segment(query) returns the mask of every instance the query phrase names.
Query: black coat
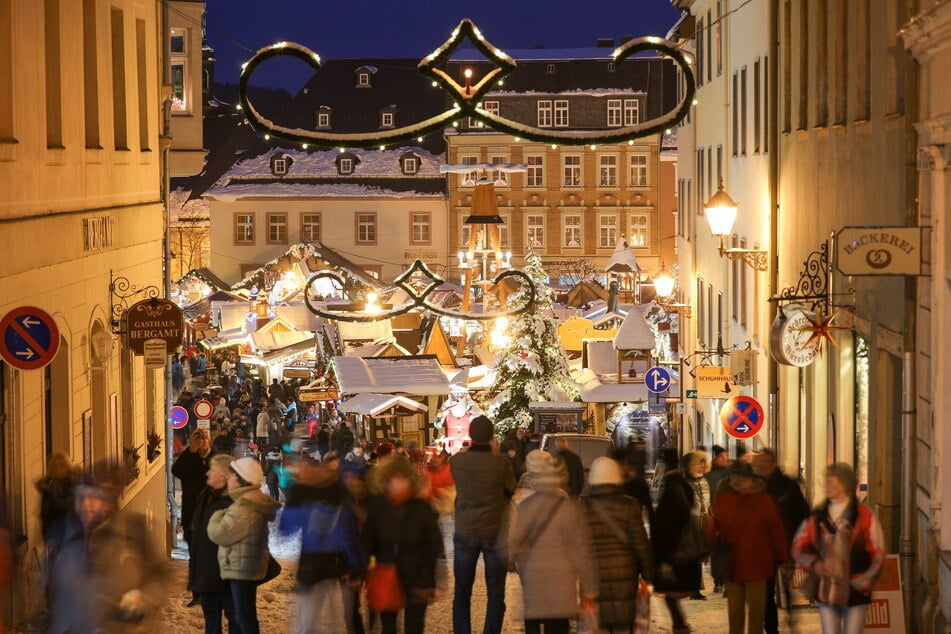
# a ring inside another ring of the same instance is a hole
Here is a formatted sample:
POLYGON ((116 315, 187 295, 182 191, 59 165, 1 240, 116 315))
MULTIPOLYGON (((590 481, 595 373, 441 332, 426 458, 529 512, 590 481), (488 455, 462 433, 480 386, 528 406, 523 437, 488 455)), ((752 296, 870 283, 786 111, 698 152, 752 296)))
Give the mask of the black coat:
POLYGON ((437 522, 437 516, 429 504, 417 498, 413 498, 396 507, 384 496, 378 495, 371 498, 363 534, 369 557, 374 555, 379 563, 395 563, 401 583, 409 596, 411 589, 436 589, 436 561, 443 556, 443 540, 437 522))
POLYGON ((211 516, 215 511, 225 509, 231 505, 233 501, 226 490, 218 491, 205 487, 198 496, 191 529, 192 540, 189 546, 189 587, 193 593, 228 593, 229 583, 221 579, 218 558, 219 546, 210 540, 207 531, 208 524, 211 516))
POLYGON ((636 474, 621 486, 623 493, 632 497, 640 503, 647 512, 649 526, 653 527, 654 519, 654 511, 649 486, 643 477, 636 474))
POLYGON ((172 474, 181 480, 182 493, 181 511, 182 523, 186 541, 190 542, 191 536, 192 522, 199 495, 206 485, 208 466, 211 454, 204 458, 186 448, 175 461, 172 467, 172 474))
POLYGON ((572 497, 577 497, 581 494, 585 481, 585 475, 583 463, 580 457, 576 454, 567 449, 563 449, 556 454, 564 461, 568 476, 568 491, 572 497))
POLYGON ((810 514, 810 508, 803 495, 801 488, 797 482, 784 474, 778 468, 765 479, 767 492, 771 495, 776 503, 786 531, 787 540, 792 540, 801 524, 810 514))
POLYGON ((687 523, 691 521, 691 511, 694 499, 694 492, 680 469, 668 473, 665 477, 663 494, 654 515, 651 533, 655 562, 659 570, 664 564, 673 566, 673 573, 675 581, 668 578, 664 574, 654 573, 654 583, 656 592, 694 592, 699 590, 701 583, 701 561, 674 567, 674 556, 687 523))

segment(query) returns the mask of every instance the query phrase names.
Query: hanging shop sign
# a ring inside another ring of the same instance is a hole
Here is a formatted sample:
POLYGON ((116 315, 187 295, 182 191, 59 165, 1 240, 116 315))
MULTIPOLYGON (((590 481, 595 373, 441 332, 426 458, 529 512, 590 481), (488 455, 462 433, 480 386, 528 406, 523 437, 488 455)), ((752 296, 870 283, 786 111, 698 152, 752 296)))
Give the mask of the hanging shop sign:
POLYGON ((333 389, 318 389, 316 390, 301 390, 298 395, 298 400, 305 403, 314 402, 336 401, 339 397, 338 391, 333 389))
POLYGON ((770 353, 774 360, 783 365, 806 367, 814 362, 820 351, 820 342, 819 338, 811 336, 809 329, 814 325, 809 312, 800 304, 788 304, 781 307, 771 327, 770 336, 770 353))
POLYGON ((284 378, 299 379, 309 379, 311 376, 311 370, 304 368, 284 368, 283 373, 284 378))
POLYGON ((752 386, 756 378, 756 363, 757 351, 753 350, 738 350, 731 352, 730 358, 730 368, 733 378, 737 385, 742 386, 752 386))
POLYGON ((139 355, 143 355, 146 341, 157 339, 165 341, 167 351, 173 351, 182 344, 184 328, 182 311, 177 305, 170 301, 157 298, 152 298, 138 302, 128 309, 126 316, 126 326, 128 347, 139 355))
POLYGON ((730 398, 739 394, 739 386, 734 382, 730 367, 724 366, 701 366, 695 369, 695 376, 698 398, 730 398))
POLYGON ((836 235, 836 264, 842 274, 858 276, 873 275, 919 275, 921 271, 921 227, 843 227, 836 235))

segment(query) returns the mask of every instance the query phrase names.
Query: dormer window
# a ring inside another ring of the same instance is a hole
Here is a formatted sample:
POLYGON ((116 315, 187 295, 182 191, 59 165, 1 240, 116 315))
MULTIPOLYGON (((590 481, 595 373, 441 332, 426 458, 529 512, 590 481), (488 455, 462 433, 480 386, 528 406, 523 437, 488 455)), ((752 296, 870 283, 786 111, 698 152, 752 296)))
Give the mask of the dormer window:
POLYGON ((367 72, 359 72, 358 75, 358 86, 370 86, 370 74, 367 72))
POLYGON ((371 87, 371 76, 377 72, 377 68, 369 65, 363 65, 356 69, 356 84, 358 88, 367 88, 371 87))
POLYGON ((414 175, 418 173, 421 163, 419 156, 412 152, 407 152, 400 157, 400 162, 401 170, 404 175, 414 175))
POLYGON ((339 175, 350 175, 354 173, 356 165, 359 161, 355 155, 349 152, 346 152, 338 155, 336 159, 337 170, 339 175))
POLYGON ((381 127, 393 127, 394 123, 393 122, 393 112, 385 112, 381 114, 381 127))
POLYGON ((612 73, 616 71, 616 67, 614 62, 609 62, 607 66, 607 72, 612 73))
POLYGON ((331 108, 323 106, 318 109, 317 116, 317 128, 331 128, 331 108))
POLYGON ((554 74, 555 72, 555 64, 548 64, 547 67, 547 71, 546 69, 547 74, 554 74))
POLYGON ((270 168, 273 176, 283 176, 287 174, 293 162, 292 158, 284 154, 275 154, 270 159, 270 168))

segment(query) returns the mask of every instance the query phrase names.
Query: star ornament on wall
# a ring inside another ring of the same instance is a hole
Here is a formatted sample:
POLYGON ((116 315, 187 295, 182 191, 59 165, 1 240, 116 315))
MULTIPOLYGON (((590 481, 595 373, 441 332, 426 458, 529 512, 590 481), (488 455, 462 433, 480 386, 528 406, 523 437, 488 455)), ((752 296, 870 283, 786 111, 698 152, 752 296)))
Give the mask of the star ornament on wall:
POLYGON ((838 314, 837 311, 829 315, 823 315, 820 310, 816 312, 807 314, 807 318, 811 325, 797 328, 798 331, 811 333, 803 347, 808 347, 813 341, 818 340, 819 344, 819 352, 821 355, 823 348, 823 340, 827 340, 829 343, 837 348, 839 347, 833 336, 835 331, 847 331, 853 329, 848 326, 835 325, 834 322, 838 314))

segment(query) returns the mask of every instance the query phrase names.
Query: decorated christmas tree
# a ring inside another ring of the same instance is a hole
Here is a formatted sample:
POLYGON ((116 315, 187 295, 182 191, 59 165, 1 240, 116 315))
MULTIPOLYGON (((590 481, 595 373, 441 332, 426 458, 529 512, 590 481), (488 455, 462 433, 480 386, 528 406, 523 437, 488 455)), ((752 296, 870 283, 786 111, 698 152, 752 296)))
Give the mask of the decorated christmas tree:
MULTIPOLYGON (((487 410, 490 417, 494 420, 497 433, 504 436, 508 431, 521 427, 528 429, 533 421, 529 406, 530 402, 573 400, 577 395, 577 387, 569 377, 566 353, 558 337, 557 326, 552 313, 553 293, 545 282, 547 277, 543 269, 540 255, 534 251, 529 251, 523 271, 532 279, 536 287, 536 302, 526 311, 512 318, 505 328, 504 336, 508 343, 497 354, 495 369, 495 380, 488 392, 487 410)), ((519 302, 522 290, 508 298, 512 302, 519 302)))

